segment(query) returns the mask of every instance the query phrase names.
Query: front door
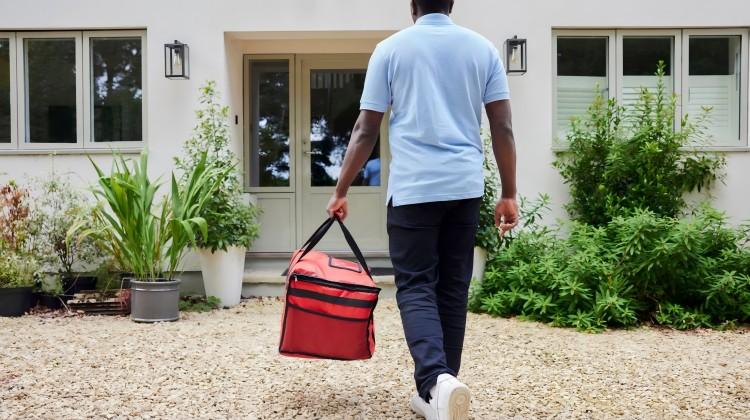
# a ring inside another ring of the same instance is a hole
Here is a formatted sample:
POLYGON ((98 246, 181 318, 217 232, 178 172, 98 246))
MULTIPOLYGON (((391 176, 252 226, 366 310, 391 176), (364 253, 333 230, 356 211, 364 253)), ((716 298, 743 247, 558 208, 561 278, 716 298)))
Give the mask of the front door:
MULTIPOLYGON (((344 58, 320 57, 304 57, 300 59, 299 67, 301 71, 301 145, 300 189, 298 213, 301 230, 300 240, 307 238, 325 218, 325 207, 335 188, 354 125, 359 113, 359 104, 364 84, 368 57, 356 55, 344 58)), ((382 134, 369 159, 349 190, 349 216, 346 223, 362 249, 373 251, 387 250, 387 237, 385 229, 385 207, 387 168, 387 145, 382 134)), ((345 250, 347 246, 337 227, 321 241, 320 248, 330 250, 345 250)))
MULTIPOLYGON (((262 210, 260 236, 249 251, 256 253, 287 253, 297 248, 326 219, 325 207, 335 188, 354 124, 359 113, 359 102, 364 84, 368 56, 359 54, 341 54, 328 56, 306 55, 266 56, 246 56, 245 64, 247 87, 245 99, 246 137, 246 185, 262 210)), ((384 120, 379 141, 369 160, 349 190, 349 217, 346 222, 364 252, 380 254, 388 249, 385 225, 386 213, 385 202, 388 161, 387 124, 384 120)), ((348 246, 336 226, 318 247, 330 251, 348 251, 348 246)))

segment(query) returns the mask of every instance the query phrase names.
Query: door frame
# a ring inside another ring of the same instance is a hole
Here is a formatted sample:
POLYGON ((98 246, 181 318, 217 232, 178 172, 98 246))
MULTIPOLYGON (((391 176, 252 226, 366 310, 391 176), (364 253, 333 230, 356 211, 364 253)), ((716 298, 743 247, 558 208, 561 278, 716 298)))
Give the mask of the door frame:
MULTIPOLYGON (((303 151, 309 150, 309 132, 308 128, 310 107, 309 94, 309 70, 314 68, 329 69, 367 69, 370 53, 346 53, 342 54, 243 54, 243 138, 242 157, 244 190, 259 198, 288 198, 293 209, 292 214, 289 219, 290 239, 298 244, 305 240, 303 227, 302 214, 304 207, 303 195, 306 182, 310 180, 310 173, 306 173, 305 166, 310 163, 303 151), (260 61, 277 61, 286 60, 289 64, 289 150, 290 182, 288 187, 250 187, 250 161, 252 142, 251 134, 253 105, 252 100, 252 63, 260 61)), ((385 197, 387 185, 390 156, 390 148, 388 142, 388 119, 387 114, 381 125, 380 157, 387 163, 381 166, 381 184, 379 192, 385 197)), ((364 254, 387 252, 387 243, 380 249, 363 249, 364 254)), ((373 187, 360 187, 352 186, 349 191, 355 192, 363 190, 372 192, 373 187)), ((336 187, 313 187, 332 194, 336 187)), ((385 212, 383 211, 383 229, 385 232, 385 212)), ((277 251, 284 253, 289 251, 277 251)), ((264 254, 269 252, 260 251, 264 254)))

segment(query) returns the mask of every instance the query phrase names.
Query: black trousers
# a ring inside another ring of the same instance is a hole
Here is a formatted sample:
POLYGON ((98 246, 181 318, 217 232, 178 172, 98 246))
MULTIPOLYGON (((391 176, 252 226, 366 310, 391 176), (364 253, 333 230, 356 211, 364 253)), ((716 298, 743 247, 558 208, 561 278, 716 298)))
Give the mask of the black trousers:
POLYGON ((394 270, 397 289, 397 301, 401 316, 406 340, 415 365, 414 377, 419 394, 425 401, 429 400, 429 389, 436 384, 437 376, 443 373, 457 375, 460 368, 467 313, 468 288, 471 279, 474 243, 479 217, 480 198, 462 200, 424 203, 394 207, 389 203, 387 215, 390 254, 394 270))

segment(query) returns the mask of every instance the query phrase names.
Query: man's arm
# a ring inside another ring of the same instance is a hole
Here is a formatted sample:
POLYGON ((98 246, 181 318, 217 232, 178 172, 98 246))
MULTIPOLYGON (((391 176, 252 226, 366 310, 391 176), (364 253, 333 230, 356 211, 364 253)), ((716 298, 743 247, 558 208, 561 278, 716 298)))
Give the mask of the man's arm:
POLYGON ((377 142, 384 113, 368 110, 362 110, 354 126, 351 138, 347 148, 335 192, 329 201, 327 211, 330 217, 336 216, 342 221, 348 216, 348 202, 346 196, 349 188, 357 175, 369 158, 377 142))
POLYGON ((515 142, 513 133, 510 100, 500 100, 488 103, 485 107, 489 121, 494 155, 499 168, 502 187, 501 197, 496 205, 495 216, 495 223, 501 235, 512 229, 518 224, 519 212, 516 197, 517 193, 516 184, 516 159, 515 142))

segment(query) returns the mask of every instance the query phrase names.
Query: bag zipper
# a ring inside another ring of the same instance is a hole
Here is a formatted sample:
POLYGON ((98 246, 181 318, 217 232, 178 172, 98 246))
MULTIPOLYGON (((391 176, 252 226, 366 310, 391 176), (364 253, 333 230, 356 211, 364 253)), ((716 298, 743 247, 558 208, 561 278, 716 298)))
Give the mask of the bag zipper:
POLYGON ((380 288, 368 286, 336 282, 317 278, 305 275, 297 274, 296 273, 291 275, 294 280, 303 281, 324 286, 350 291, 357 291, 378 294, 381 290, 380 288))

